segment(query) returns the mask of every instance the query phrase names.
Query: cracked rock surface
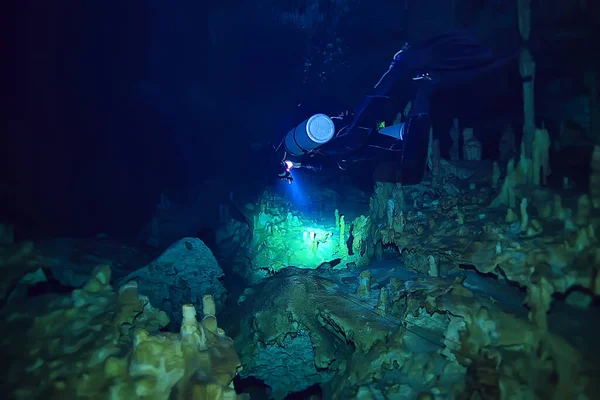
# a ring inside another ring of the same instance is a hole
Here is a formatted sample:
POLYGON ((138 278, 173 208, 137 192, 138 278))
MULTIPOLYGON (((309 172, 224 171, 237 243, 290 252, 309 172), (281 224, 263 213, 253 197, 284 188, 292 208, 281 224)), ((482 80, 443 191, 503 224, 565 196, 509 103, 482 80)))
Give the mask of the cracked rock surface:
POLYGON ((163 254, 146 266, 130 274, 123 279, 121 284, 134 280, 138 282, 140 293, 148 296, 151 302, 168 313, 172 320, 181 320, 181 309, 184 304, 189 303, 199 307, 202 303, 202 297, 207 294, 213 294, 217 305, 221 306, 226 298, 226 290, 219 280, 224 274, 210 249, 199 238, 185 238, 178 241, 168 248, 163 254))

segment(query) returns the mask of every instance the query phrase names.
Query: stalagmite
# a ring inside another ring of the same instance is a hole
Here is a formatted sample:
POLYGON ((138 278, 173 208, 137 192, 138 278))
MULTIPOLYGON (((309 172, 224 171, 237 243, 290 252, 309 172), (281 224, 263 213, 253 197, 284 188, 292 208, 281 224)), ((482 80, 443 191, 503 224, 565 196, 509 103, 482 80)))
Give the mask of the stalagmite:
POLYGON ((462 133, 463 137, 463 158, 466 160, 481 160, 482 152, 481 142, 480 142, 475 138, 473 128, 465 128, 462 133))
POLYGON ((532 154, 533 174, 533 185, 546 185, 546 179, 550 174, 549 155, 550 145, 551 145, 548 131, 545 129, 536 129, 533 144, 532 154))
POLYGON ((531 28, 531 0, 518 0, 518 22, 519 30, 523 44, 520 56, 519 65, 520 74, 523 80, 523 93, 524 115, 523 139, 525 154, 527 158, 531 158, 533 150, 533 143, 535 132, 534 88, 535 72, 535 63, 527 46, 529 40, 531 28))
POLYGON ((600 208, 600 145, 595 145, 590 166, 591 167, 590 182, 590 195, 592 202, 593 208, 600 208))
POLYGON ((456 117, 453 120, 453 125, 450 131, 450 136, 452 140, 452 146, 449 151, 450 160, 455 161, 459 160, 459 154, 460 156, 459 147, 460 140, 459 121, 456 117))

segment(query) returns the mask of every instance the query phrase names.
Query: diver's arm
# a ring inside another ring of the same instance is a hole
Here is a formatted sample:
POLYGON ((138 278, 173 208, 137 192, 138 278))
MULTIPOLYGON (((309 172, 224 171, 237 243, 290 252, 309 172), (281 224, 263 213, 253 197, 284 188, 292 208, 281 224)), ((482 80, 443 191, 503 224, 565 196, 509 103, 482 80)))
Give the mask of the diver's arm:
POLYGON ((311 162, 304 162, 298 167, 312 170, 317 172, 322 170, 322 165, 321 163, 311 162))
POLYGON ((280 165, 277 176, 280 180, 285 181, 289 184, 292 184, 294 180, 291 170, 296 169, 302 168, 309 169, 315 171, 319 171, 322 169, 322 165, 317 163, 293 161, 289 160, 285 160, 280 163, 280 165))
POLYGON ((322 169, 322 165, 323 164, 314 162, 306 161, 302 162, 298 161, 299 162, 289 161, 285 161, 286 165, 287 165, 289 170, 302 168, 311 170, 315 171, 319 171, 322 169))

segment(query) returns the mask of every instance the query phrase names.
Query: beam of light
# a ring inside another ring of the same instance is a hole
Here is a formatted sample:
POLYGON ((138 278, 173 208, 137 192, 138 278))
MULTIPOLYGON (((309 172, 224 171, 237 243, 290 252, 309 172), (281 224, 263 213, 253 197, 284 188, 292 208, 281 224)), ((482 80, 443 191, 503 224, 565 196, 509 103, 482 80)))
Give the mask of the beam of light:
POLYGON ((286 187, 285 191, 289 198, 293 206, 297 209, 308 202, 309 198, 304 189, 302 171, 297 171, 297 170, 293 172, 293 176, 294 180, 292 184, 283 183, 286 187))

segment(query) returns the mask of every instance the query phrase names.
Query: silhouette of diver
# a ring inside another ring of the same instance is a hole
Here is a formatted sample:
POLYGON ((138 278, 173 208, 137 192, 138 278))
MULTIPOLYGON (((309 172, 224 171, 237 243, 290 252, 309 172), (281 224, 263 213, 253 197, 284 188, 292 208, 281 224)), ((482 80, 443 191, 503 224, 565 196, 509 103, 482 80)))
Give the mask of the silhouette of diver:
POLYGON ((429 137, 431 95, 435 87, 460 86, 483 74, 500 68, 517 59, 518 52, 500 58, 465 31, 454 31, 435 36, 411 46, 406 44, 395 54, 388 69, 374 87, 374 93, 367 95, 355 112, 329 117, 323 114, 315 114, 288 132, 276 149, 284 154, 279 159, 286 173, 279 178, 292 182, 290 167, 299 169, 305 165, 316 171, 322 169, 317 164, 331 164, 332 159, 343 170, 349 161, 374 157, 371 151, 375 148, 397 152, 400 160, 402 182, 406 184, 420 183, 424 175, 429 137), (403 122, 390 127, 377 124, 377 120, 366 112, 375 99, 389 99, 388 94, 395 84, 402 81, 413 82, 416 87, 411 109, 403 122))

